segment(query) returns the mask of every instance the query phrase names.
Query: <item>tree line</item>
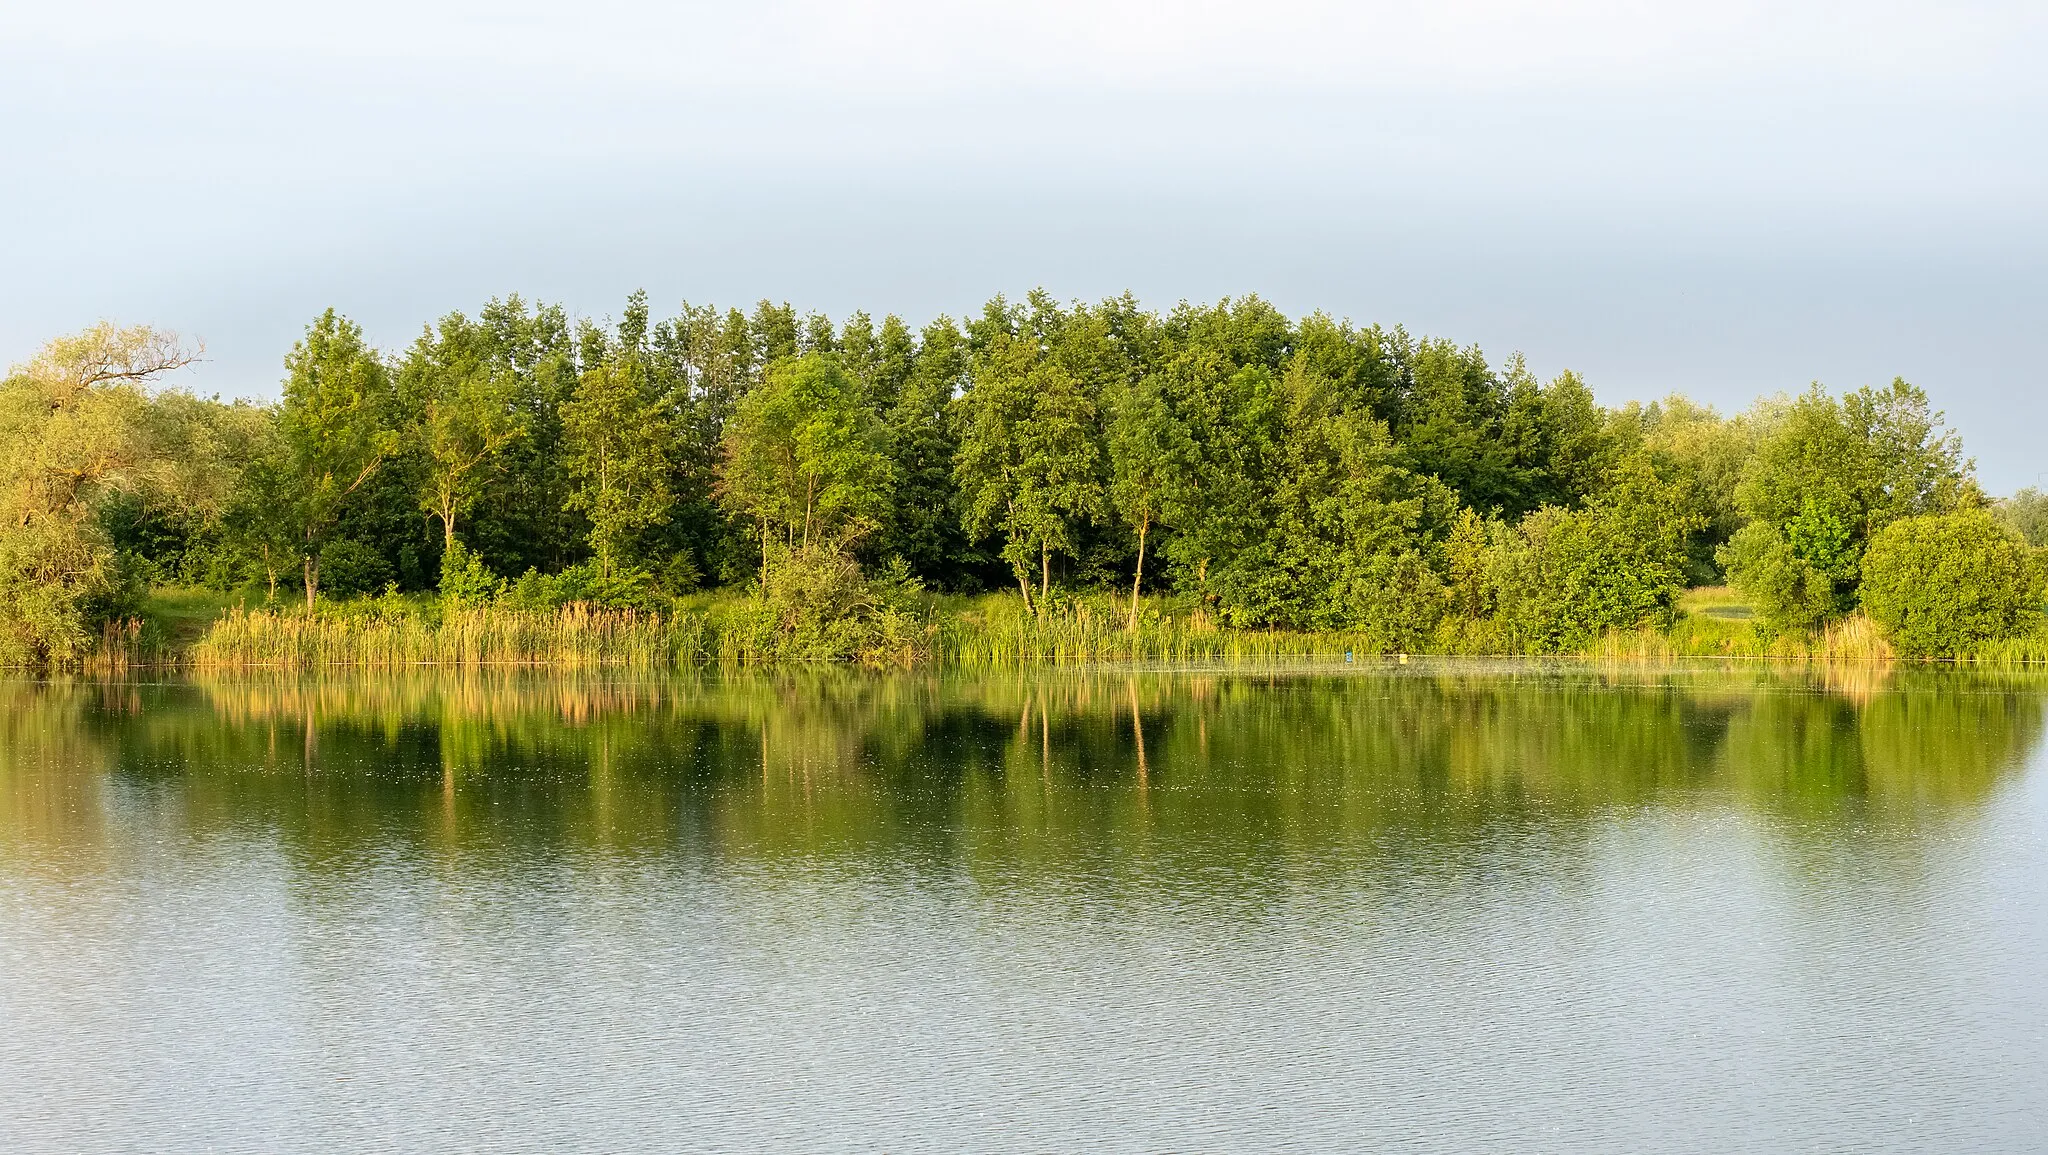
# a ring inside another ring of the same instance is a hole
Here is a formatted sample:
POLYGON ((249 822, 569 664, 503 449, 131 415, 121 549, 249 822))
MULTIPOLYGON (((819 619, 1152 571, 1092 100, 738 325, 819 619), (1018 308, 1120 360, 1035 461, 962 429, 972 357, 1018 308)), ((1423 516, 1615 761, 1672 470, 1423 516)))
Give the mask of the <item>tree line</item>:
POLYGON ((205 401, 157 383, 194 355, 161 332, 105 326, 53 343, 0 387, 6 525, 0 528, 0 615, 15 659, 72 657, 155 583, 242 591, 252 603, 318 605, 391 588, 538 608, 575 602, 653 610, 716 587, 827 605, 834 582, 964 592, 1007 588, 1037 613, 1077 590, 1120 590, 1134 627, 1147 591, 1171 597, 1236 629, 1349 630, 1388 650, 1570 651, 1606 631, 1668 622, 1685 587, 1733 580, 1772 631, 1811 630, 1859 609, 1944 633, 1926 648, 2029 630, 2040 599, 2040 496, 1993 504, 1924 392, 1902 381, 1834 396, 1819 386, 1727 416, 1680 398, 1603 408, 1575 373, 1540 380, 1519 356, 1491 365, 1478 348, 1315 314, 1292 320, 1255 296, 1151 311, 1128 295, 1089 305, 1033 293, 915 329, 895 315, 834 320, 764 301, 749 311, 690 305, 659 319, 638 293, 605 325, 512 296, 439 319, 401 351, 383 352, 333 309, 314 319, 287 355, 277 403, 205 401))

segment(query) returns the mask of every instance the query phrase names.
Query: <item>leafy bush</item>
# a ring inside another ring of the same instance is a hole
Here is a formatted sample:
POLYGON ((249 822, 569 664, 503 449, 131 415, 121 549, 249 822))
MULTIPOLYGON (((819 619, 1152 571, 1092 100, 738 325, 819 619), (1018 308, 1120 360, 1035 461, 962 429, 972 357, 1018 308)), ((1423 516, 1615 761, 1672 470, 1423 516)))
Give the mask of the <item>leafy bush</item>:
POLYGON ((696 591, 703 584, 703 572, 689 552, 677 552, 661 565, 655 573, 655 582, 658 588, 672 597, 676 597, 696 591))
POLYGON ((556 574, 550 575, 531 569, 504 591, 503 598, 513 608, 536 611, 553 610, 572 605, 646 612, 663 612, 671 608, 671 599, 660 587, 655 577, 646 570, 633 567, 618 567, 608 576, 595 561, 568 567, 556 574))
POLYGON ((320 592, 339 600, 380 591, 393 579, 393 568, 380 553, 366 544, 350 539, 342 539, 328 542, 319 552, 319 576, 320 592))
POLYGON ((2020 532, 2030 546, 2048 548, 2048 494, 2035 487, 2028 487, 2020 490, 1995 506, 1995 513, 2002 520, 2020 532))
POLYGON ((766 581, 754 601, 735 608, 726 624, 727 630, 746 639, 746 647, 759 655, 798 661, 859 661, 872 665, 907 664, 930 649, 931 635, 917 605, 923 588, 900 561, 879 578, 870 581, 849 551, 830 544, 772 551, 766 581))
POLYGON ((1718 555, 1731 580, 1755 610, 1767 634, 1796 633, 1818 628, 1839 611, 1843 597, 1834 577, 1800 556, 1793 545, 1773 526, 1754 521, 1737 532, 1718 555))
POLYGON ((504 589, 506 583, 489 569, 481 558, 456 541, 444 552, 438 589, 444 600, 454 605, 467 606, 481 605, 494 600, 504 589))
POLYGON ((1982 643, 2020 636, 2035 625, 2041 610, 2040 573, 2029 549, 2018 533, 1979 508, 1950 513, 1908 518, 1892 523, 1873 537, 1863 559, 1863 605, 1898 650, 1909 656, 1963 656, 1982 643))
POLYGON ((1436 633, 1446 649, 1545 653, 1581 650, 1606 631, 1669 624, 1686 575, 1688 537, 1704 518, 1687 510, 1677 488, 1660 480, 1647 460, 1635 457, 1614 467, 1605 495, 1582 509, 1540 508, 1513 527, 1466 512, 1443 547, 1451 577, 1447 593, 1454 613, 1436 633))

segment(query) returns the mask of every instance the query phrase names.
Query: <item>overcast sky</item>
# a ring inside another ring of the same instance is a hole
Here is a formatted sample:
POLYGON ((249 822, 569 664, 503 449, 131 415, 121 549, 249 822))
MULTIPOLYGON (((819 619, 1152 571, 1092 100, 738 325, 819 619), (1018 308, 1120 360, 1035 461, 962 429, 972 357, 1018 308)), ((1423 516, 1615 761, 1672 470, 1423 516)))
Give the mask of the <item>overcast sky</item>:
POLYGON ((1680 390, 1728 408, 1817 379, 1837 389, 1907 376, 1949 412, 1994 492, 2048 482, 2043 358, 2048 307, 2048 4, 1442 0, 1428 4, 1070 2, 492 3, 71 0, 0 8, 0 362, 102 317, 167 326, 206 340, 210 359, 187 383, 229 395, 274 396, 281 355, 311 316, 331 303, 395 348, 432 317, 514 291, 602 318, 642 286, 662 313, 687 300, 744 305, 766 294, 830 313, 896 311, 917 322, 1041 285, 1065 299, 1134 291, 1153 305, 1257 292, 1293 313, 1314 308, 1527 355, 1540 373, 1575 367, 1609 403, 1680 390))

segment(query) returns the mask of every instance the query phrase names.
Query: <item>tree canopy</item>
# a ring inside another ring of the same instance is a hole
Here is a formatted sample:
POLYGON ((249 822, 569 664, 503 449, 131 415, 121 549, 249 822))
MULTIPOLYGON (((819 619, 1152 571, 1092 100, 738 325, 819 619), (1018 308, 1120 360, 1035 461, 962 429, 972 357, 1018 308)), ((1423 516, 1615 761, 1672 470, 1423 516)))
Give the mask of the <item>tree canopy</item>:
MULTIPOLYGON (((2014 583, 2048 537, 2048 500, 2029 490, 1991 506, 1958 442, 1924 392, 1908 383, 1765 399, 1733 417, 1679 397, 1605 408, 1575 373, 1539 378, 1519 355, 1494 364, 1475 346, 1312 314, 1295 321, 1255 296, 1149 311, 1128 295, 1090 304, 1035 293, 915 328, 895 314, 857 312, 841 322, 768 300, 746 309, 687 303, 659 318, 641 293, 603 325, 512 296, 444 316, 391 356, 334 309, 315 317, 284 359, 281 398, 273 404, 222 403, 156 387, 195 355, 168 333, 106 325, 52 343, 0 386, 0 610, 11 660, 73 656, 149 582, 202 583, 277 604, 279 575, 298 571, 302 604, 388 589, 547 604, 588 597, 641 607, 707 584, 894 614, 846 575, 887 575, 892 591, 1014 589, 1035 615, 1077 590, 1117 590, 1126 627, 1137 628, 1149 590, 1201 620, 1244 629, 1346 629, 1382 648, 1547 652, 1585 647, 1606 632, 1669 623, 1685 587, 1732 581, 1769 632, 1809 631, 1862 608, 1904 639, 1945 614, 1979 623, 1956 637, 2027 628, 2014 583), (1994 574, 1996 613, 1914 600, 1913 581, 1933 581, 1960 599, 1968 565, 1994 574)), ((1946 635, 1904 646, 1935 652, 1961 645, 1946 635)))

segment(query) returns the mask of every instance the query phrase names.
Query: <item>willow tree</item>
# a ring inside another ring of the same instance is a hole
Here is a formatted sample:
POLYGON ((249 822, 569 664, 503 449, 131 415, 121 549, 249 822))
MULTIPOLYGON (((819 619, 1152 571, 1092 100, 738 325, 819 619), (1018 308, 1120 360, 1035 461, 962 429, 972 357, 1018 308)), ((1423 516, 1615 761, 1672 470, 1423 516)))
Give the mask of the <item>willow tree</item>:
POLYGON ((0 385, 0 662, 37 664, 74 661, 90 648, 97 618, 111 612, 119 584, 115 552, 96 516, 103 500, 114 493, 153 489, 171 491, 189 503, 211 499, 198 483, 207 463, 180 434, 179 424, 154 405, 148 388, 198 357, 172 334, 143 327, 121 328, 103 322, 79 334, 51 341, 35 358, 11 371, 0 385))

